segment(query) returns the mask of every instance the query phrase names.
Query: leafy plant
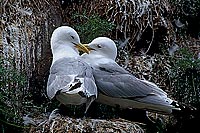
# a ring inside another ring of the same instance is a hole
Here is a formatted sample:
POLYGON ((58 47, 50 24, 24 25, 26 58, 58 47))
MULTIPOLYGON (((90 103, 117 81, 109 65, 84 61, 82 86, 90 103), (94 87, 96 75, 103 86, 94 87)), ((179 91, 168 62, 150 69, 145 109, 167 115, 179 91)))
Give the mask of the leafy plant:
POLYGON ((183 102, 189 104, 198 105, 200 102, 200 70, 199 65, 200 67, 200 61, 199 59, 195 59, 193 54, 186 48, 183 48, 171 59, 172 67, 172 73, 171 73, 173 85, 174 87, 174 97, 176 97, 178 101, 183 102))
POLYGON ((80 24, 80 21, 78 24, 74 25, 74 27, 78 32, 82 41, 82 42, 87 43, 91 42, 93 39, 99 36, 108 36, 111 31, 113 30, 115 25, 113 23, 109 22, 105 19, 104 19, 99 16, 95 14, 90 16, 87 16, 84 12, 83 15, 78 14, 74 15, 74 19, 79 20, 83 23, 80 24))
POLYGON ((13 66, 13 65, 12 61, 11 61, 0 59, 0 105, 0 118, 1 116, 0 123, 2 124, 0 128, 0 131, 5 132, 11 129, 8 128, 12 127, 12 129, 17 129, 15 130, 21 129, 23 128, 22 123, 22 118, 25 106, 26 105, 30 102, 26 102, 25 99, 27 96, 25 92, 25 87, 27 82, 26 79, 25 75, 19 72, 13 66), (6 61, 7 67, 5 67, 4 63, 2 62, 6 61))

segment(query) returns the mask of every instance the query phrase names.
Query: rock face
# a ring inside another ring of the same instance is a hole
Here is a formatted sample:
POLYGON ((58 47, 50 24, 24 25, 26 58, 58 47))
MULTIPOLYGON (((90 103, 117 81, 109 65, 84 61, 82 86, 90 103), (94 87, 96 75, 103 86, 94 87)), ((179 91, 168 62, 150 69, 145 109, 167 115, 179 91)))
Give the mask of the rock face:
POLYGON ((45 120, 36 126, 32 127, 29 132, 32 133, 38 132, 42 132, 49 133, 47 132, 56 133, 65 133, 63 132, 72 133, 92 132, 91 133, 105 132, 126 133, 126 132, 131 133, 144 133, 144 131, 139 125, 140 123, 131 122, 123 119, 102 120, 100 119, 76 119, 68 117, 58 116, 53 119, 49 121, 48 119, 45 120))

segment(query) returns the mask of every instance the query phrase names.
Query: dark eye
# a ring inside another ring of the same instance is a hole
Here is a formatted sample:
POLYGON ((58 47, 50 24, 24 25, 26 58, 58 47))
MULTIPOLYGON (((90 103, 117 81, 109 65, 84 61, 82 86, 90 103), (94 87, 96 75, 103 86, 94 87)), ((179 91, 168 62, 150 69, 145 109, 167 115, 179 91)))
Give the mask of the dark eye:
POLYGON ((102 48, 102 46, 98 44, 97 45, 98 48, 102 48))
POLYGON ((74 36, 71 36, 72 39, 74 39, 74 36))

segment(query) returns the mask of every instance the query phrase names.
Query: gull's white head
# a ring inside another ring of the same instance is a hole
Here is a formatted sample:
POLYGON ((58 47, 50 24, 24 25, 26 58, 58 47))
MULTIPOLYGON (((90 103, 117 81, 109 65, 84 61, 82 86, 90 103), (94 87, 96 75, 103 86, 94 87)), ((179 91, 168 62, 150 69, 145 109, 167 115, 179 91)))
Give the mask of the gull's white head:
POLYGON ((59 28, 55 29, 51 37, 51 47, 53 50, 59 47, 59 45, 65 44, 66 45, 70 45, 68 46, 74 47, 74 45, 79 44, 80 44, 80 40, 79 36, 76 31, 72 28, 68 26, 60 26, 62 27, 57 27, 59 28))
POLYGON ((111 38, 103 37, 99 37, 95 39, 90 43, 88 45, 89 47, 87 48, 91 50, 89 55, 94 56, 99 56, 97 55, 110 59, 115 60, 117 55, 117 49, 116 45, 113 40, 109 39, 111 38))
POLYGON ((83 52, 89 53, 89 51, 85 46, 80 43, 80 39, 79 36, 76 31, 72 28, 68 26, 61 26, 54 30, 51 37, 51 47, 53 55, 53 60, 55 61, 61 58, 66 57, 72 57, 79 56, 77 48, 78 49, 81 51, 85 51, 83 52))

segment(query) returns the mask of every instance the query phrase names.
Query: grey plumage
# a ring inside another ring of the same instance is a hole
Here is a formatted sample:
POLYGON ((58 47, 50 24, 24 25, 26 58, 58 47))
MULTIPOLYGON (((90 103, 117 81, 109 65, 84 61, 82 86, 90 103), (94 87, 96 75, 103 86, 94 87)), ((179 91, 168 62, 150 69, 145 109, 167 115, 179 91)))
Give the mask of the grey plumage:
MULTIPOLYGON (((160 106, 166 106, 170 109, 165 111, 170 113, 173 106, 169 104, 172 100, 168 98, 166 93, 154 84, 144 80, 141 80, 137 78, 124 69, 114 62, 104 65, 106 64, 100 64, 97 66, 92 68, 95 70, 93 71, 96 82, 96 86, 97 85, 100 92, 101 93, 106 96, 108 96, 111 98, 115 98, 112 100, 119 102, 115 104, 120 105, 124 108, 128 107, 129 105, 129 108, 140 108, 154 110, 156 109, 156 105, 158 106, 157 110, 159 110, 160 106), (135 103, 130 106, 128 103, 123 103, 127 105, 122 105, 120 104, 120 100, 119 99, 123 100, 127 102, 131 102, 135 103)), ((98 101, 101 101, 103 97, 101 96, 103 95, 99 95, 98 101)), ((162 110, 159 111, 163 112, 162 110)))
POLYGON ((79 105, 91 100, 87 98, 96 98, 97 92, 96 87, 92 73, 92 70, 90 66, 76 57, 77 58, 62 58, 56 61, 53 64, 50 70, 49 81, 48 79, 47 88, 47 93, 50 99, 51 99, 56 96, 56 97, 61 103, 66 104, 70 104, 79 105))
POLYGON ((149 83, 144 80, 141 80, 137 78, 121 67, 116 63, 114 62, 107 64, 101 64, 97 66, 94 67, 94 71, 93 71, 96 81, 97 84, 101 91, 108 95, 115 97, 124 97, 128 98, 143 97, 156 93, 158 93, 161 95, 166 95, 166 93, 162 90, 158 88, 154 83, 154 85, 149 83), (106 89, 108 88, 113 88, 111 89, 106 89))
POLYGON ((158 112, 169 114, 172 112, 172 109, 179 109, 172 105, 174 101, 167 97, 167 93, 165 92, 153 83, 146 80, 142 80, 137 78, 116 63, 115 60, 117 53, 117 49, 114 42, 110 39, 105 37, 100 37, 93 40, 88 46, 92 50, 89 55, 84 54, 82 57, 84 60, 92 66, 93 70, 94 77, 97 85, 99 94, 97 100, 97 101, 101 103, 106 104, 113 106, 120 106, 120 108, 136 108, 148 110, 152 110, 158 112))

